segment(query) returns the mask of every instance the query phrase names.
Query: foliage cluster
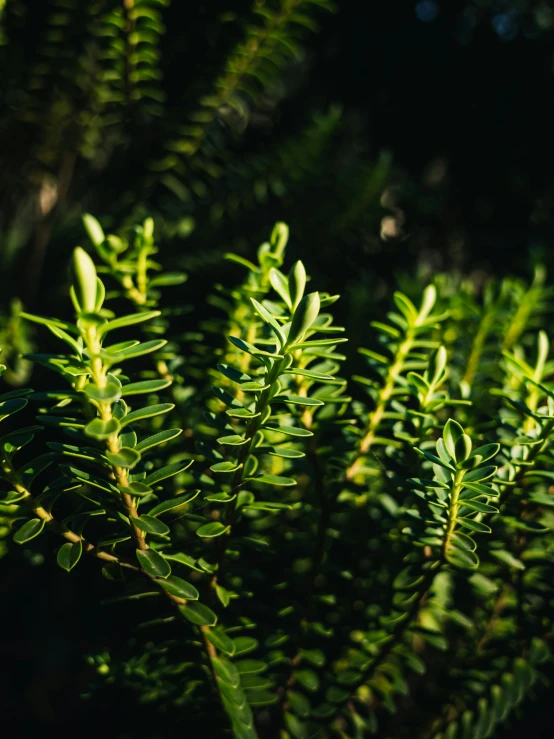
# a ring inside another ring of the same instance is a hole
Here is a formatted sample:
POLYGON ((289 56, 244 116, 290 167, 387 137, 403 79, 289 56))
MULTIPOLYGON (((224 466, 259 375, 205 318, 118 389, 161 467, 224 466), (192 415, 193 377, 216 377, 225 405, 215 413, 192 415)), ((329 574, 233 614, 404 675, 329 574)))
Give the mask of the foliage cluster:
POLYGON ((18 320, 37 324, 39 345, 50 330, 55 351, 27 353, 26 358, 51 374, 45 389, 35 392, 17 385, 0 396, 3 547, 36 548, 43 542, 71 578, 78 578, 84 558, 96 558, 111 601, 127 603, 130 640, 119 653, 104 649, 88 656, 92 674, 88 698, 122 685, 159 715, 204 726, 214 737, 410 737, 453 739, 489 737, 545 684, 552 628, 553 497, 554 363, 544 327, 551 295, 540 270, 530 286, 511 278, 478 291, 471 282, 440 274, 418 295, 394 294, 394 305, 381 321, 373 321, 362 354, 366 370, 348 381, 343 370, 347 337, 332 317, 338 296, 313 289, 303 263, 286 259, 288 227, 279 222, 251 259, 229 253, 226 259, 247 274, 236 288, 215 287, 198 334, 184 331, 182 317, 163 308, 164 295, 185 281, 183 273, 165 272, 158 260, 152 218, 137 226, 130 241, 106 233, 90 214, 83 220, 97 258, 78 246, 73 255, 71 288, 72 320, 20 312, 18 320))

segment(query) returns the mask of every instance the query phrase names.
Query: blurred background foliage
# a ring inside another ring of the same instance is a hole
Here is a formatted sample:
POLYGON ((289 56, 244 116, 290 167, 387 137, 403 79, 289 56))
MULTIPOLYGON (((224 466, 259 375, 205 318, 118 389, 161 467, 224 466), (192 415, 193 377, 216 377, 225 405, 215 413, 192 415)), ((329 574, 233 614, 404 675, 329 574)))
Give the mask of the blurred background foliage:
MULTIPOLYGON (((188 3, 166 0, 0 0, 0 341, 12 384, 27 383, 29 369, 17 356, 32 347, 33 336, 18 323, 19 298, 29 310, 45 304, 54 315, 68 282, 64 266, 73 247, 88 240, 81 219, 83 211, 95 213, 106 231, 128 237, 133 225, 149 214, 154 217, 164 266, 188 273, 187 285, 173 293, 182 315, 203 313, 213 276, 231 285, 241 272, 233 265, 221 270, 223 253, 232 250, 248 257, 277 219, 290 224, 294 253, 305 261, 321 289, 341 287, 343 318, 354 346, 364 342, 367 322, 382 305, 394 280, 409 294, 415 281, 446 270, 481 283, 488 275, 519 274, 530 278, 538 261, 550 272, 554 197, 553 145, 554 4, 548 0, 399 0, 360 3, 355 0, 235 0, 188 3)), ((94 589, 69 595, 55 566, 39 567, 41 554, 33 560, 16 562, 30 583, 25 596, 16 590, 19 569, 4 570, 0 587, 6 608, 17 615, 15 629, 0 642, 8 689, 1 692, 0 709, 22 712, 19 736, 36 736, 40 727, 88 715, 77 697, 86 685, 81 654, 97 650, 124 626, 115 614, 99 622, 94 589), (37 608, 41 610, 43 634, 28 634, 37 608), (96 643, 82 642, 85 622, 95 623, 96 643)), ((128 723, 119 695, 106 698, 106 710, 121 714, 121 727, 128 723)))

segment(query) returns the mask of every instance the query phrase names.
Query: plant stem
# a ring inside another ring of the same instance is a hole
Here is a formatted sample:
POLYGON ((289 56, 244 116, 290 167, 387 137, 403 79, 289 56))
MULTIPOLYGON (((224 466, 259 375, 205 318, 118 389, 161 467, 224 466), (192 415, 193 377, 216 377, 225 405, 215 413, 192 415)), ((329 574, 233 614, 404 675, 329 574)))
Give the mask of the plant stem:
MULTIPOLYGON (((91 374, 94 384, 99 388, 104 389, 107 385, 107 368, 102 361, 100 353, 101 347, 96 328, 92 327, 83 332, 83 337, 87 346, 91 360, 90 364, 91 374)), ((138 509, 135 499, 127 493, 121 491, 121 498, 126 514, 129 518, 129 525, 137 549, 144 551, 148 549, 146 541, 146 533, 133 523, 132 518, 138 518, 138 509)), ((114 478, 120 488, 126 488, 129 484, 127 469, 111 463, 114 478)), ((111 401, 98 401, 98 408, 100 417, 104 422, 109 422, 114 418, 111 401)), ((116 453, 120 451, 120 440, 117 432, 106 439, 106 447, 109 452, 116 453)))
POLYGON ((415 339, 415 334, 413 330, 408 330, 405 339, 399 346, 394 363, 390 366, 383 386, 379 393, 377 405, 370 415, 368 426, 360 444, 356 456, 347 469, 345 473, 345 477, 347 481, 353 480, 360 468, 363 456, 369 451, 375 440, 377 431, 382 420, 388 404, 393 392, 396 380, 403 367, 404 362, 412 347, 415 339))

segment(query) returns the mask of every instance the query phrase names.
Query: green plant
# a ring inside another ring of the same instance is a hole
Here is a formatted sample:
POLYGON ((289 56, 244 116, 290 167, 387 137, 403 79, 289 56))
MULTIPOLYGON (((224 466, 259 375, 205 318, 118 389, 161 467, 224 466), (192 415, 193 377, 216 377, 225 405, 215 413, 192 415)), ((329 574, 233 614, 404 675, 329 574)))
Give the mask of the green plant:
POLYGON ((0 264, 18 278, 17 261, 30 259, 19 294, 32 307, 42 278, 47 250, 72 243, 83 209, 93 208, 106 215, 105 227, 118 223, 120 238, 148 213, 166 242, 175 241, 179 269, 188 270, 219 259, 219 245, 226 241, 230 225, 242 218, 242 233, 257 239, 261 229, 252 212, 286 201, 291 209, 300 190, 317 204, 326 196, 327 204, 310 225, 331 240, 355 236, 378 218, 378 200, 391 169, 390 157, 383 155, 376 165, 360 162, 351 154, 356 148, 355 122, 344 115, 340 105, 307 99, 303 107, 296 95, 293 120, 280 114, 281 104, 306 82, 314 59, 310 46, 320 23, 337 10, 330 0, 257 0, 230 11, 215 6, 208 15, 200 7, 189 13, 172 0, 44 0, 39 11, 27 0, 11 0, 2 5, 0 20, 0 54, 6 73, 0 82, 0 124, 11 145, 5 152, 4 167, 16 174, 1 181, 0 230, 3 246, 0 264), (203 249, 182 249, 182 241, 195 232, 203 249), (260 139, 271 126, 272 145, 260 139), (31 17, 38 34, 26 33, 31 17), (332 183, 334 197, 327 196, 332 183))
POLYGON ((529 291, 511 280, 483 298, 467 285, 460 292, 442 275, 424 289, 418 305, 398 291, 387 320, 372 323, 367 373, 356 375, 351 398, 342 374, 344 331, 330 313, 339 296, 313 290, 302 261, 285 268, 288 227, 280 222, 252 259, 228 253, 228 261, 247 272, 238 288, 216 287, 200 319, 203 341, 184 336, 178 313, 164 312, 161 287, 182 284, 184 275, 160 272, 151 218, 136 228, 132 243, 105 234, 93 216, 85 216, 85 226, 102 263, 108 290, 88 252, 78 247, 73 253, 72 321, 21 312, 21 317, 50 330, 60 353, 33 353, 27 358, 55 373, 59 382, 37 392, 20 388, 0 395, 0 421, 11 424, 0 439, 3 537, 13 531, 13 543, 32 549, 41 540, 47 550, 57 536, 57 563, 76 579, 82 556, 95 557, 114 595, 106 600, 127 603, 134 636, 122 655, 102 650, 87 657, 97 676, 87 694, 124 684, 164 716, 172 707, 216 736, 345 737, 381 736, 461 739, 486 737, 544 682, 552 627, 552 441, 554 430, 554 364, 538 307, 549 296, 539 281, 529 291), (465 340, 466 325, 476 325, 473 343, 465 340), (18 425, 17 418, 28 415, 31 423, 18 425))

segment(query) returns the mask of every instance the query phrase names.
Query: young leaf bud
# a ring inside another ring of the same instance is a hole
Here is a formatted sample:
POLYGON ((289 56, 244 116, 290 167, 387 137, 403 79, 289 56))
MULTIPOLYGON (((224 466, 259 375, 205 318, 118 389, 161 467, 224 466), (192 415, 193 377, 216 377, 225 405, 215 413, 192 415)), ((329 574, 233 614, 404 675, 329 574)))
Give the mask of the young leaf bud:
POLYGON ((274 227, 270 239, 273 252, 276 256, 282 259, 289 236, 289 229, 288 225, 282 222, 277 222, 274 227))
POLYGON ((293 316, 288 338, 288 345, 301 341, 304 335, 313 323, 319 314, 320 304, 319 293, 315 292, 305 296, 300 302, 293 316))
POLYGON ((292 310, 295 311, 303 297, 306 283, 306 272, 303 264, 301 261, 297 261, 290 270, 288 277, 289 287, 291 298, 292 310))
POLYGON ((75 284, 75 293, 77 301, 81 308, 82 312, 90 313, 95 312, 97 291, 97 278, 96 269, 93 261, 89 255, 80 247, 75 247, 73 254, 73 268, 75 284))
POLYGON ((86 213, 82 215, 82 220, 90 240, 92 244, 96 247, 100 246, 105 241, 105 234, 100 224, 96 218, 90 214, 86 213))

